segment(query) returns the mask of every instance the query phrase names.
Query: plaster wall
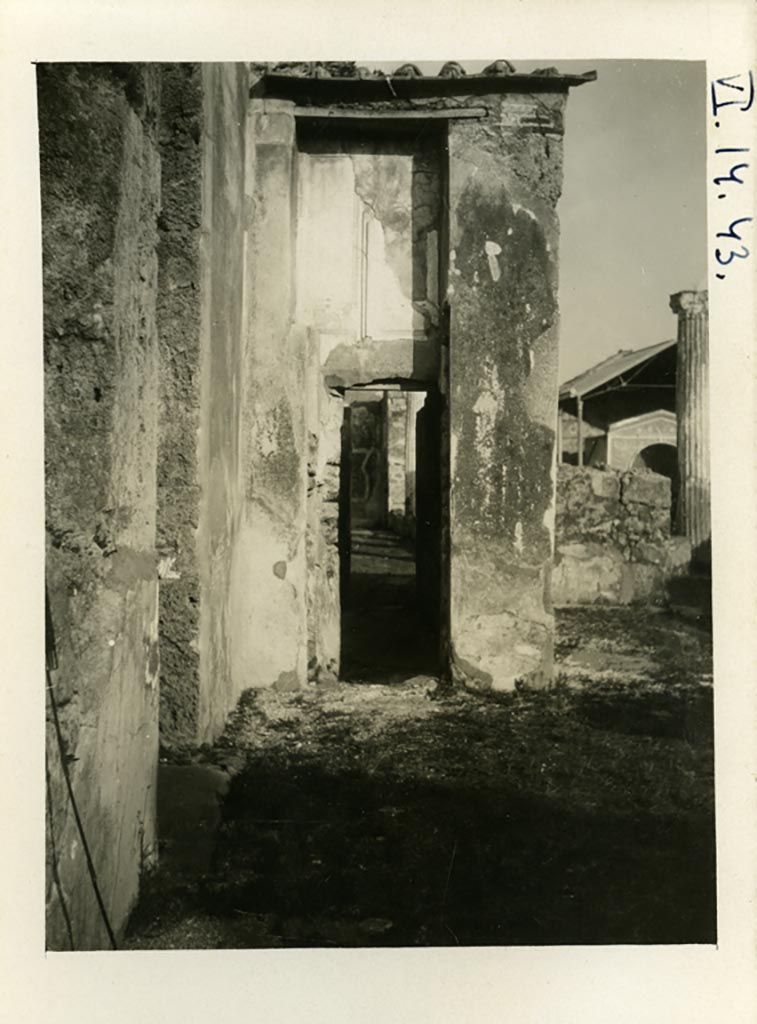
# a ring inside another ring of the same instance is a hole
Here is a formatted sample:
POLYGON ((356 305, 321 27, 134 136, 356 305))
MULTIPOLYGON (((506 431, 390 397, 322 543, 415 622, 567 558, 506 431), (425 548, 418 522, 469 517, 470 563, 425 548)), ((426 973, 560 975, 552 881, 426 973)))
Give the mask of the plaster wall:
POLYGON ((298 688, 307 680, 307 570, 306 565, 308 460, 311 456, 308 439, 308 332, 294 321, 294 295, 297 155, 292 105, 282 101, 252 101, 247 120, 248 170, 246 213, 245 281, 248 299, 242 432, 245 507, 232 563, 233 588, 246 597, 234 606, 233 675, 246 687, 298 688))
POLYGON ((245 209, 248 76, 245 64, 168 64, 162 67, 160 141, 162 184, 158 318, 160 341, 160 428, 158 470, 158 537, 160 554, 161 738, 165 744, 209 741, 217 736, 246 682, 233 668, 234 623, 244 616, 249 581, 233 569, 245 504, 241 434, 245 371, 245 209))
POLYGON ((310 362, 311 382, 308 390, 310 425, 310 458, 308 464, 307 587, 308 657, 308 678, 317 682, 335 681, 339 673, 341 636, 340 597, 341 553, 349 537, 340 537, 340 488, 342 484, 341 462, 343 455, 344 403, 341 397, 329 394, 323 386, 317 361, 313 357, 310 362))
POLYGON ((345 388, 353 384, 400 378, 437 382, 439 360, 439 233, 441 213, 439 153, 431 140, 379 137, 311 137, 306 134, 300 141, 297 300, 297 321, 317 334, 319 359, 327 386, 345 388))
POLYGON ((202 215, 200 261, 202 306, 200 327, 201 375, 199 457, 202 486, 197 540, 200 566, 201 601, 200 614, 200 680, 197 738, 201 741, 212 741, 221 731, 241 692, 251 684, 235 659, 234 645, 241 639, 252 587, 251 576, 238 570, 247 497, 242 432, 242 405, 246 380, 245 257, 246 126, 249 101, 248 71, 244 63, 202 64, 203 108, 202 161, 202 215))
POLYGON ((65 785, 62 763, 65 759, 110 923, 118 935, 136 898, 141 870, 155 859, 155 782, 158 736, 157 564, 155 546, 158 347, 155 312, 160 178, 157 118, 159 95, 158 70, 151 65, 39 65, 38 82, 43 227, 46 503, 46 575, 58 660, 48 697, 47 794, 47 944, 50 949, 100 949, 108 944, 65 785), (57 707, 64 749, 58 749, 52 703, 57 707))
POLYGON ((607 461, 610 466, 623 470, 631 469, 635 458, 646 447, 658 444, 667 444, 675 447, 677 443, 677 435, 676 414, 667 410, 659 410, 612 424, 607 434, 607 461))
POLYGON ((453 674, 469 685, 509 690, 520 680, 537 686, 552 677, 553 615, 549 588, 553 539, 558 320, 557 293, 558 224, 555 210, 562 183, 562 124, 565 94, 510 94, 484 100, 491 113, 487 123, 463 120, 449 122, 450 259, 448 296, 450 307, 450 542, 451 646, 453 674))

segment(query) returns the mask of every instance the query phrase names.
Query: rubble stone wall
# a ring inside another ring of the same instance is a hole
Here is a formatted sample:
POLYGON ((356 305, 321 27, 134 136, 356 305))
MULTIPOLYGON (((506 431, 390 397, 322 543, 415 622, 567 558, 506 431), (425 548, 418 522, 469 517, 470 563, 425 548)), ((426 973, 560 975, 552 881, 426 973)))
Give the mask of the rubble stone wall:
POLYGON ((646 471, 623 471, 564 465, 558 466, 555 565, 552 577, 552 592, 555 605, 565 605, 604 602, 616 604, 659 603, 664 600, 666 581, 687 569, 692 555, 687 538, 671 536, 671 487, 669 478, 646 471))
POLYGON ((64 778, 67 767, 109 921, 118 935, 137 896, 141 869, 154 859, 158 715, 157 563, 155 546, 158 359, 156 316, 158 218, 160 195, 158 143, 159 73, 154 65, 55 65, 38 67, 44 293, 46 529, 46 580, 57 653, 48 696, 47 793, 47 946, 52 950, 108 948, 108 937, 96 900, 64 778))
POLYGON ((158 320, 160 347, 160 421, 158 465, 158 539, 160 558, 161 739, 164 744, 210 741, 218 735, 244 684, 244 677, 232 671, 232 617, 244 620, 249 580, 232 568, 245 502, 242 428, 245 370, 245 210, 248 76, 245 64, 186 64, 162 66, 160 133, 161 183, 158 320))
POLYGON ((197 542, 200 502, 199 432, 201 383, 200 362, 201 285, 200 258, 202 203, 201 182, 203 118, 202 113, 202 72, 199 64, 185 63, 164 66, 161 84, 160 148, 161 160, 161 196, 159 260, 158 325, 160 341, 160 430, 158 460, 158 514, 157 531, 160 577, 159 620, 161 647, 161 737, 164 742, 195 739, 198 728, 200 680, 199 626, 200 618, 200 587, 197 542))

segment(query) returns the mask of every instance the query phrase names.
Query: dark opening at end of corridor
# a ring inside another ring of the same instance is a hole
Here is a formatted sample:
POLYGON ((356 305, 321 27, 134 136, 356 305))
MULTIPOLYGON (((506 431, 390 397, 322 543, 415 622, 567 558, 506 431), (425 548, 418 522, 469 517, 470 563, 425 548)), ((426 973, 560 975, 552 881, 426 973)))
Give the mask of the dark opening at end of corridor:
POLYGON ((435 402, 424 392, 377 390, 357 390, 346 393, 344 460, 347 464, 342 480, 341 678, 356 683, 400 683, 417 675, 436 676, 439 670, 439 603, 440 521, 438 415, 435 402))

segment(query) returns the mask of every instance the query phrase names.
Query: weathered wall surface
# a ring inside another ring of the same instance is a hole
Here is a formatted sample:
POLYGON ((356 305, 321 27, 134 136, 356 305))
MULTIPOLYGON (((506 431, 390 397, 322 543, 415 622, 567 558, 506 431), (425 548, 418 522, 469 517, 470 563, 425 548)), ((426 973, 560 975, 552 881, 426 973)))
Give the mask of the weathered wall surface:
POLYGON ((254 578, 238 563, 246 496, 242 441, 242 407, 246 375, 245 242, 246 141, 249 88, 247 68, 243 63, 202 64, 203 98, 202 238, 201 253, 201 368, 200 459, 202 490, 198 537, 201 588, 200 627, 200 690, 198 716, 198 739, 205 742, 218 736, 243 689, 252 684, 235 663, 233 649, 237 629, 261 631, 261 623, 244 621, 254 578))
POLYGON ((295 125, 291 104, 275 101, 253 101, 248 121, 249 169, 248 177, 246 282, 249 298, 248 336, 245 353, 243 474, 245 509, 231 567, 235 594, 247 590, 245 603, 235 601, 232 610, 233 633, 232 673, 246 687, 299 687, 307 680, 306 544, 307 522, 308 404, 306 397, 308 335, 294 325, 294 252, 296 168, 295 125))
POLYGON ((200 694, 200 576, 197 542, 200 508, 199 438, 201 389, 201 292, 200 253, 202 218, 202 180, 203 112, 202 69, 197 63, 165 65, 162 69, 160 133, 161 191, 158 298, 157 312, 160 343, 160 388, 157 533, 160 575, 159 622, 161 649, 161 739, 166 745, 178 740, 195 740, 198 734, 200 694))
POLYGON ((491 111, 489 122, 451 121, 449 131, 450 266, 449 271, 450 335, 451 557, 450 561, 452 672, 470 684, 509 690, 519 679, 537 685, 551 677, 553 618, 549 589, 552 556, 553 476, 557 383, 557 260, 558 226, 555 210, 562 184, 562 121, 565 95, 509 94, 484 101, 491 111))
POLYGON ((322 131, 301 137, 298 180, 299 210, 297 253, 297 321, 316 333, 325 382, 336 387, 400 378, 437 382, 439 360, 439 237, 441 213, 439 154, 431 140, 360 136, 337 138, 322 131))
POLYGON ((674 447, 677 442, 675 413, 662 409, 651 413, 621 421, 612 425, 608 433, 608 464, 620 470, 638 468, 637 461, 644 450, 655 445, 668 445, 674 447))
POLYGON ((162 67, 160 150, 162 170, 162 203, 160 219, 160 289, 158 311, 161 363, 158 536, 160 556, 161 738, 164 743, 210 741, 217 735, 246 682, 232 670, 232 622, 246 603, 249 580, 232 568, 245 499, 241 439, 241 407, 244 391, 246 329, 244 303, 246 132, 249 81, 243 64, 181 64, 162 67))
POLYGON ((683 537, 671 537, 671 481, 662 475, 646 472, 627 472, 561 465, 558 469, 555 567, 552 586, 554 603, 560 605, 601 602, 624 604, 639 602, 657 603, 664 600, 666 583, 674 576, 687 570, 691 555, 691 543, 683 537))
POLYGON ((407 393, 390 391, 387 395, 387 450, 388 472, 388 514, 391 520, 402 522, 406 513, 407 495, 406 439, 408 408, 407 393))
POLYGON ((382 393, 377 391, 347 391, 344 402, 352 408, 350 457, 351 463, 351 521, 357 528, 385 528, 387 523, 387 475, 385 405, 382 393))
MULTIPOLYGON (((47 579, 59 664, 52 674, 52 697, 59 710, 65 756, 105 904, 113 927, 120 930, 137 895, 140 868, 154 856, 158 713, 157 576, 155 545, 157 392, 156 255, 160 179, 157 143, 158 72, 154 67, 134 65, 58 65, 38 68, 45 305, 44 310, 47 579)), ((66 789, 48 697, 47 942, 51 949, 97 949, 109 944, 96 904, 66 789)))
POLYGON ((310 455, 308 463, 307 530, 307 577, 308 679, 322 683, 336 680, 339 672, 341 640, 340 579, 340 550, 349 539, 340 536, 340 487, 342 483, 341 464, 343 445, 344 402, 341 397, 330 395, 323 385, 314 344, 311 349, 310 378, 308 389, 310 455))

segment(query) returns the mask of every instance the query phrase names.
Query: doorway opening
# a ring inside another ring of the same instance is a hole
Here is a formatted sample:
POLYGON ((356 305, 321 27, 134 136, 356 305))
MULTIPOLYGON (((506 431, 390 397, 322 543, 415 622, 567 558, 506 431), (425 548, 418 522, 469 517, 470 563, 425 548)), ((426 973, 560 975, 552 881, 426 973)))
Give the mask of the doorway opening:
POLYGON ((437 391, 395 386, 353 388, 345 392, 339 517, 341 569, 341 677, 349 682, 398 683, 417 675, 437 676, 439 667, 441 551, 440 404, 437 391))

